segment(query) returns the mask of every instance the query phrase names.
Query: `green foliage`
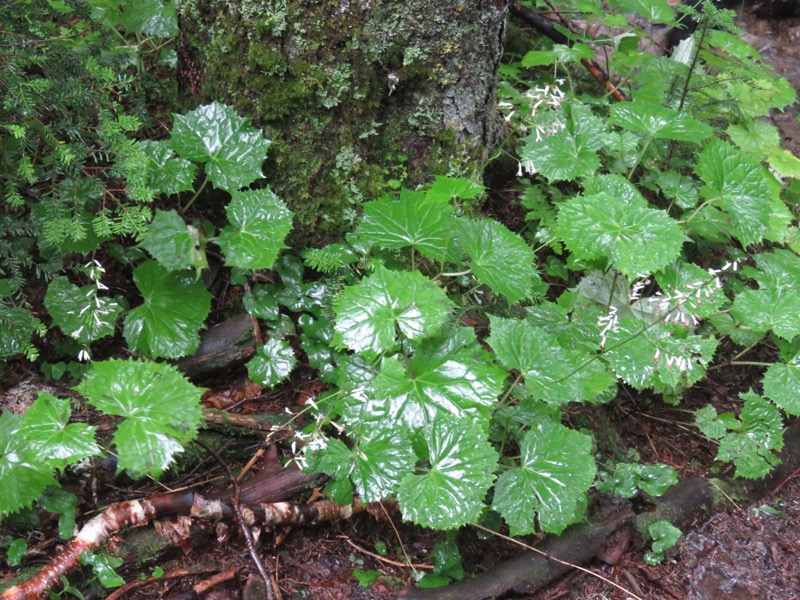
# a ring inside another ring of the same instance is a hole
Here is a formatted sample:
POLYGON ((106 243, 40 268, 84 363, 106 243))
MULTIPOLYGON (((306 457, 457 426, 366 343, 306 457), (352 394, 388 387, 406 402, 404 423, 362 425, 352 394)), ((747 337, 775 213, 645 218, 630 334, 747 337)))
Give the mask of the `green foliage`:
POLYGON ((652 538, 652 551, 645 553, 645 560, 648 564, 653 565, 659 564, 663 561, 665 551, 674 546, 682 534, 680 530, 667 521, 658 521, 651 524, 648 528, 648 532, 652 538))
POLYGON ((640 489, 651 496, 660 496, 671 486, 677 483, 677 472, 672 468, 664 464, 650 465, 645 465, 638 463, 618 463, 612 474, 604 474, 595 487, 602 492, 612 494, 619 497, 628 498, 635 496, 640 489))
POLYGON ((27 507, 43 493, 47 487, 57 485, 53 472, 81 459, 98 453, 99 449, 94 441, 94 428, 84 424, 68 424, 71 413, 69 400, 56 398, 44 393, 39 395, 24 415, 18 415, 6 410, 0 414, 0 483, 4 490, 0 504, 0 516, 4 516, 23 507, 27 507))
POLYGON ((594 482, 596 469, 591 453, 592 439, 587 435, 568 429, 557 423, 543 421, 541 425, 527 433, 521 443, 520 465, 504 472, 497 481, 493 506, 504 518, 509 525, 512 536, 534 533, 536 529, 530 515, 534 511, 538 513, 538 521, 544 532, 560 534, 569 524, 582 520, 586 501, 586 492, 594 482))
POLYGON ((494 478, 491 474, 497 463, 497 453, 483 437, 479 426, 467 420, 446 416, 440 416, 421 429, 421 436, 425 446, 426 468, 405 476, 397 488, 397 498, 405 518, 421 525, 442 529, 456 528, 478 519, 484 507, 484 498, 494 478))
POLYGON ((662 269, 673 262, 680 254, 682 246, 687 239, 682 233, 678 223, 662 211, 644 206, 633 205, 609 193, 600 193, 587 196, 578 196, 563 203, 558 214, 558 232, 576 260, 588 260, 605 259, 607 265, 613 264, 620 272, 632 277, 649 274, 662 269))
POLYGON ((271 268, 281 249, 287 247, 282 243, 291 228, 291 213, 277 196, 267 189, 232 193, 232 200, 227 207, 228 218, 231 224, 220 232, 217 242, 226 256, 226 261, 229 265, 247 269, 271 268))
POLYGON ((266 152, 270 142, 262 136, 261 131, 252 127, 230 107, 216 102, 212 102, 184 115, 175 115, 175 120, 168 146, 184 159, 204 164, 206 176, 215 187, 231 192, 236 191, 263 177, 261 167, 266 157, 266 152))
POLYGON ((268 341, 257 350, 256 354, 247 364, 249 379, 266 387, 273 387, 288 377, 296 364, 296 359, 292 350, 287 342, 273 338, 268 341))
MULTIPOLYGON (((768 342, 781 356, 764 367, 763 396, 748 391, 736 411, 719 415, 712 406, 696 411, 696 426, 719 444, 718 459, 735 463, 737 477, 756 478, 768 474, 782 446, 783 414, 799 415, 800 258, 796 255, 796 182, 777 180, 767 167, 787 178, 800 171, 759 117, 794 100, 784 81, 761 66, 749 45, 707 26, 732 27, 727 15, 708 6, 699 31, 670 58, 640 54, 626 40, 607 48, 614 81, 628 81, 625 91, 634 101, 613 105, 562 89, 573 65, 592 51, 587 45, 542 47, 512 67, 516 86, 503 85, 510 126, 516 131, 527 226, 521 234, 492 219, 475 218, 460 201, 474 199, 484 188, 467 178, 438 177, 428 189, 404 190, 366 202, 352 234, 332 245, 302 251, 303 259, 283 253, 294 215, 260 179, 269 141, 231 107, 214 102, 177 116, 168 140, 140 142, 133 138, 139 124, 114 99, 131 83, 117 70, 99 64, 107 46, 79 43, 81 95, 101 108, 97 123, 60 96, 68 80, 30 77, 24 69, 0 73, 14 100, 0 112, 2 167, 8 175, 5 237, 0 242, 0 359, 37 352, 31 336, 46 331, 21 291, 34 257, 50 277, 44 302, 53 326, 80 345, 84 360, 93 341, 116 334, 119 318, 129 350, 145 359, 175 359, 194 352, 214 301, 202 277, 213 255, 251 316, 261 320, 269 338, 246 367, 252 380, 271 388, 289 379, 299 359, 317 371, 327 390, 302 410, 313 417, 296 436, 296 462, 331 476, 326 492, 338 502, 396 499, 406 520, 437 529, 454 530, 495 511, 515 536, 543 531, 558 534, 584 517, 591 489, 624 497, 662 494, 677 478, 670 467, 629 462, 606 465, 599 478, 591 435, 565 425, 566 409, 608 401, 620 382, 674 403, 735 345, 768 342), (95 256, 114 257, 142 296, 112 297, 102 280, 103 268, 95 256), (101 162, 58 116, 70 108, 104 154, 101 162), (220 223, 186 217, 197 199, 228 220, 220 223), (148 202, 158 195, 164 207, 151 218, 148 202), (111 179, 124 182, 124 193, 106 190, 111 179), (39 100, 62 101, 52 116, 39 100), (108 176, 86 176, 98 160, 108 176), (35 127, 18 106, 43 120, 35 127), (548 64, 546 74, 525 69, 548 64)), ((160 476, 198 432, 200 391, 164 362, 108 360, 94 363, 76 390, 98 411, 121 418, 113 439, 120 467, 135 476, 160 476)), ((66 515, 69 503, 46 502, 54 471, 98 451, 91 428, 69 423, 69 402, 42 395, 23 417, 6 411, 0 417, 0 480, 8 485, 0 513, 12 512, 37 500, 66 515)), ((126 11, 122 2, 96 0, 92 18, 133 38, 170 32, 170 5, 150 0, 139 11, 126 11)), ((664 0, 617 0, 601 11, 600 3, 584 3, 588 21, 627 28, 619 10, 663 20, 673 19, 664 0)), ((72 50, 59 41, 52 57, 22 48, 22 66, 58 69, 72 50)), ((442 545, 430 585, 464 575, 451 546, 442 545)), ((78 31, 70 24, 33 24, 15 3, 13 26, 22 31, 64 35, 78 31)), ((647 560, 657 563, 681 533, 660 522, 650 529, 655 543, 647 560)), ((68 366, 54 361, 48 368, 63 375, 68 366)))
POLYGON ((169 271, 155 261, 145 261, 134 270, 134 280, 143 297, 143 304, 131 310, 125 318, 124 335, 131 348, 153 357, 177 358, 192 353, 200 344, 199 332, 210 310, 211 296, 202 284, 190 274, 183 271, 169 271))
POLYGON ((60 275, 50 282, 45 300, 45 307, 64 333, 85 345, 114 333, 114 326, 122 308, 115 299, 98 296, 98 288, 94 285, 88 285, 80 288, 70 283, 66 277, 60 275))
POLYGON ((85 396, 89 404, 106 413, 122 417, 113 439, 119 459, 119 468, 127 470, 133 478, 148 475, 159 477, 173 462, 175 454, 183 452, 183 446, 195 437, 201 420, 199 401, 202 390, 189 383, 174 367, 163 363, 147 363, 135 361, 110 360, 92 364, 92 369, 76 389, 85 396))
POLYGON ((753 392, 748 392, 741 395, 744 405, 738 418, 730 413, 718 414, 714 407, 708 406, 696 412, 696 425, 708 437, 719 441, 717 459, 734 462, 736 469, 736 475, 743 478, 756 479, 765 477, 772 468, 781 463, 776 454, 783 446, 783 422, 779 409, 753 392))
POLYGON ((125 581, 120 575, 116 573, 115 568, 121 566, 124 562, 122 558, 115 557, 105 552, 97 553, 89 552, 85 552, 80 555, 80 561, 82 564, 91 565, 94 573, 102 585, 109 588, 123 586, 125 581))
POLYGON ((418 339, 436 333, 448 318, 451 306, 442 290, 419 273, 398 272, 379 267, 374 274, 363 279, 359 284, 346 288, 337 299, 335 307, 337 315, 336 330, 341 344, 353 350, 375 356, 397 348, 402 341, 418 339))

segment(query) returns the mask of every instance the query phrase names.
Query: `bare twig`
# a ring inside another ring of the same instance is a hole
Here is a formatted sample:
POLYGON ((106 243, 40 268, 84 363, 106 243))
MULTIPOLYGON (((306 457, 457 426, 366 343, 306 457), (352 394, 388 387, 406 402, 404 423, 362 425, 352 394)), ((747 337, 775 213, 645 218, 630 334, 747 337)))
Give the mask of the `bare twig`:
POLYGON ((245 519, 240 502, 240 496, 241 488, 238 480, 233 474, 227 462, 223 460, 217 451, 201 439, 197 438, 195 442, 202 446, 208 452, 209 452, 226 472, 233 486, 234 492, 231 502, 232 508, 244 537, 246 542, 247 547, 253 561, 265 585, 267 600, 274 600, 274 595, 270 577, 263 562, 258 554, 252 532, 245 519))
POLYGON ((384 563, 403 568, 422 569, 432 569, 435 567, 429 564, 425 564, 395 561, 384 557, 376 553, 371 552, 356 544, 351 540, 345 536, 341 536, 348 544, 360 552, 377 560, 384 563))

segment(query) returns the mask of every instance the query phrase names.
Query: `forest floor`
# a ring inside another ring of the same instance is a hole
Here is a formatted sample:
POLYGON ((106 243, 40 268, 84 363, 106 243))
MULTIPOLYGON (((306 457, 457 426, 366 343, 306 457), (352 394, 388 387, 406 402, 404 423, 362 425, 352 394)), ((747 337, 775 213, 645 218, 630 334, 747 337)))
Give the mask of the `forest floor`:
MULTIPOLYGON (((590 572, 573 570, 537 594, 504 596, 534 600, 620 600, 631 598, 658 600, 669 598, 693 600, 742 599, 793 600, 800 596, 800 479, 788 478, 773 493, 750 505, 739 505, 695 523, 659 567, 645 564, 640 547, 634 543, 611 565, 598 560, 585 566, 590 572), (623 588, 626 593, 599 578, 597 574, 623 588)), ((260 552, 284 599, 331 599, 374 600, 398 597, 399 592, 414 582, 416 573, 430 572, 433 545, 447 535, 402 522, 399 514, 388 507, 375 513, 362 513, 346 521, 303 528, 281 528, 262 535, 260 552), (352 572, 379 571, 380 578, 363 588, 352 572)), ((694 428, 690 412, 711 402, 719 411, 732 410, 739 393, 757 385, 762 376, 756 367, 735 366, 710 371, 708 378, 687 393, 680 406, 669 406, 654 397, 623 389, 615 401, 603 407, 579 408, 567 417, 581 423, 602 422, 619 430, 622 453, 635 448, 644 463, 665 463, 677 469, 681 479, 698 476, 732 474, 713 461, 717 449, 694 428)), ((257 590, 257 576, 244 541, 234 532, 228 541, 217 543, 214 532, 209 532, 202 543, 160 555, 156 561, 133 561, 118 570, 127 581, 137 581, 137 575, 160 567, 166 574, 124 592, 123 598, 188 598, 181 592, 205 581, 209 589, 201 597, 216 600, 266 597, 257 590), (215 573, 230 572, 231 579, 211 580, 215 573)), ((760 21, 749 15, 746 22, 748 39, 800 90, 800 21, 760 21)), ((468 574, 479 574, 521 551, 513 544, 466 527, 456 539, 468 574)), ((135 484, 110 478, 90 487, 85 479, 66 483, 82 499, 94 506, 164 492, 164 486, 151 481, 135 484)), ((238 408, 245 412, 281 411, 296 402, 300 381, 278 393, 250 398, 238 408)), ((60 551, 55 518, 29 534, 29 556, 40 557, 42 563, 60 551)), ((785 135, 786 147, 800 156, 800 124, 796 121, 798 106, 773 118, 785 135)), ((193 485, 225 476, 221 468, 209 461, 196 467, 191 479, 165 483, 171 486, 193 485)), ((235 388, 245 377, 244 369, 214 383, 221 388, 235 388)), ((107 590, 85 591, 86 599, 105 597, 107 590)), ((251 439, 237 441, 242 447, 259 445, 251 439)), ((486 206, 488 212, 498 212, 499 203, 486 206)), ((514 214, 496 215, 506 221, 514 221, 514 214)), ((750 354, 748 360, 774 359, 750 354)), ((538 540, 531 537, 524 540, 534 546, 538 540)), ((733 356, 735 347, 721 350, 733 356)), ((91 515, 80 514, 79 524, 91 515)))

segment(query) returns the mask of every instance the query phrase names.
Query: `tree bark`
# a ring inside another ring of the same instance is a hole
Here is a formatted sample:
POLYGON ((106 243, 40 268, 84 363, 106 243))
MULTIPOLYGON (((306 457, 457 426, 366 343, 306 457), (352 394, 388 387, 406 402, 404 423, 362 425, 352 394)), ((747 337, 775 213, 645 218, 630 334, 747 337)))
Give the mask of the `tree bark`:
POLYGON ((388 187, 413 186, 438 174, 478 176, 490 149, 498 141, 502 121, 495 109, 496 74, 502 52, 506 15, 503 2, 492 0, 324 0, 183 0, 180 4, 179 80, 183 91, 197 102, 216 100, 230 104, 264 128, 273 142, 266 173, 269 184, 296 213, 296 228, 334 233, 348 229, 358 203, 385 193, 388 187))

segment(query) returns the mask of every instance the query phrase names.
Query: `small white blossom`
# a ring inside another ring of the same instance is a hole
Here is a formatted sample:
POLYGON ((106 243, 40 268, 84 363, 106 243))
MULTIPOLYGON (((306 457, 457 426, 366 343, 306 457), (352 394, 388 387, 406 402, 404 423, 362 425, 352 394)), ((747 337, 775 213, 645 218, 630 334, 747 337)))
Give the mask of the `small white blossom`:
POLYGON ((617 324, 618 320, 617 308, 614 306, 610 306, 608 314, 599 318, 598 321, 598 326, 604 326, 600 334, 600 348, 604 348, 607 340, 607 335, 609 332, 614 330, 617 324))
POLYGON ((643 290, 649 282, 649 278, 637 281, 633 286, 628 297, 629 301, 632 302, 640 298, 643 290))

